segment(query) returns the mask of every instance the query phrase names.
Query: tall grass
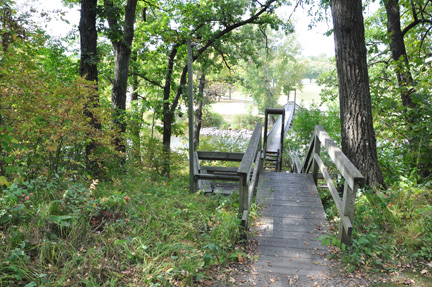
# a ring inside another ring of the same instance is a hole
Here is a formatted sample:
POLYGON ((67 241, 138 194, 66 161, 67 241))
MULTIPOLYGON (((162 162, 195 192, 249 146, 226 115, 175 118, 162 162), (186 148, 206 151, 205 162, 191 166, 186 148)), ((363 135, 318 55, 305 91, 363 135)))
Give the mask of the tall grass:
POLYGON ((114 177, 108 182, 88 181, 77 181, 61 177, 48 181, 42 178, 19 185, 14 185, 4 190, 1 200, 0 212, 0 282, 6 286, 170 286, 178 284, 192 286, 209 277, 213 265, 222 265, 236 259, 241 249, 235 248, 240 235, 236 199, 231 197, 209 196, 188 193, 188 176, 178 172, 170 181, 162 178, 155 179, 155 175, 135 168, 126 175, 114 177))

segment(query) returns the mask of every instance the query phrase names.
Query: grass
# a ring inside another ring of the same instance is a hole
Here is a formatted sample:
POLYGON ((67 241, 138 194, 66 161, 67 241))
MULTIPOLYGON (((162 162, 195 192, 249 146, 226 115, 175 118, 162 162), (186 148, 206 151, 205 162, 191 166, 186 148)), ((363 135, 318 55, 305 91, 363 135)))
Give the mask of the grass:
MULTIPOLYGON (((312 104, 313 103, 317 103, 318 105, 321 101, 320 93, 321 91, 321 87, 319 87, 317 83, 313 82, 311 84, 308 80, 303 83, 303 87, 301 90, 297 90, 296 93, 296 103, 302 105, 307 108, 309 108, 312 104)), ((279 99, 278 103, 282 105, 286 104, 287 98, 287 97, 282 95, 279 99)), ((294 100, 294 92, 291 92, 290 96, 290 100, 294 100)))
POLYGON ((319 96, 321 89, 321 87, 319 87, 317 83, 313 82, 314 83, 305 82, 302 89, 298 91, 297 90, 296 102, 301 105, 307 108, 309 108, 313 103, 320 104, 321 100, 320 94, 319 96))
MULTIPOLYGON (((221 266, 245 255, 238 245, 240 236, 239 223, 237 216, 238 205, 236 197, 205 196, 201 194, 190 194, 188 190, 188 177, 181 173, 175 174, 171 180, 166 180, 142 171, 136 170, 123 177, 118 177, 106 182, 89 181, 83 182, 59 178, 53 181, 40 179, 7 189, 18 196, 14 202, 3 203, 0 230, 0 286, 108 286, 193 286, 212 276, 212 266, 221 266)), ((5 198, 11 199, 11 194, 4 193, 5 198)))

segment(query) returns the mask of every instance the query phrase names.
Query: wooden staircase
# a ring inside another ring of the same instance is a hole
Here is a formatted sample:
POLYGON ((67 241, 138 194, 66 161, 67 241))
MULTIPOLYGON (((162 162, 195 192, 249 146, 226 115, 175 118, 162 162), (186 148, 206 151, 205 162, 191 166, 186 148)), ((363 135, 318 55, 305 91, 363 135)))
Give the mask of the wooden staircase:
POLYGON ((278 157, 279 159, 279 152, 270 151, 266 151, 265 156, 263 169, 269 171, 278 171, 279 162, 278 157))

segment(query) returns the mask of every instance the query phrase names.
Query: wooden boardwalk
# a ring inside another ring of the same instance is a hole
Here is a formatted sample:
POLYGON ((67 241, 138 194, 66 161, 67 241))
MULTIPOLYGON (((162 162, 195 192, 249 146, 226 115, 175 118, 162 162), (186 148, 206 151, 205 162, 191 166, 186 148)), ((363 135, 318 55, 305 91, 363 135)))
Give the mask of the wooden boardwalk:
POLYGON ((254 270, 242 286, 268 286, 270 281, 272 286, 287 286, 291 285, 304 286, 311 286, 318 280, 326 279, 329 272, 328 262, 326 258, 328 251, 327 247, 321 245, 320 241, 315 239, 327 232, 329 225, 324 214, 324 210, 311 174, 294 174, 270 172, 265 172, 260 175, 260 181, 258 185, 257 202, 266 205, 258 225, 259 232, 257 249, 259 258, 254 265, 254 270))

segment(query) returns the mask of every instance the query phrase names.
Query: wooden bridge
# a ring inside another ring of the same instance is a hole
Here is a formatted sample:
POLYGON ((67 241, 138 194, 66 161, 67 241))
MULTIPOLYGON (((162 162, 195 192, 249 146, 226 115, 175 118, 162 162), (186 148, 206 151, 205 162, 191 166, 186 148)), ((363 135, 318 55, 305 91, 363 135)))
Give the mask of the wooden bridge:
POLYGON ((321 126, 316 126, 306 157, 302 163, 297 155, 293 155, 291 172, 281 172, 283 148, 283 138, 293 119, 295 103, 290 101, 284 109, 267 109, 263 141, 262 124, 256 126, 245 153, 196 152, 194 178, 197 188, 206 192, 213 192, 217 190, 215 182, 235 182, 230 187, 239 191, 239 214, 242 228, 248 230, 249 212, 253 196, 259 204, 265 205, 262 217, 258 223, 259 232, 258 243, 259 260, 255 264, 257 278, 253 278, 255 284, 267 276, 275 276, 285 283, 279 286, 289 285, 287 280, 298 280, 301 276, 313 279, 326 277, 329 272, 325 256, 328 251, 317 238, 327 232, 329 227, 317 188, 318 180, 323 179, 330 191, 339 213, 339 237, 342 243, 350 244, 352 236, 355 198, 358 187, 363 184, 363 177, 331 139, 321 126), (341 199, 329 173, 320 156, 322 150, 333 162, 340 177, 344 179, 343 195, 341 199), (239 167, 200 166, 200 161, 240 161, 239 167), (280 118, 267 134, 267 119, 269 114, 279 114, 280 118), (264 164, 267 160, 271 164, 264 164))

